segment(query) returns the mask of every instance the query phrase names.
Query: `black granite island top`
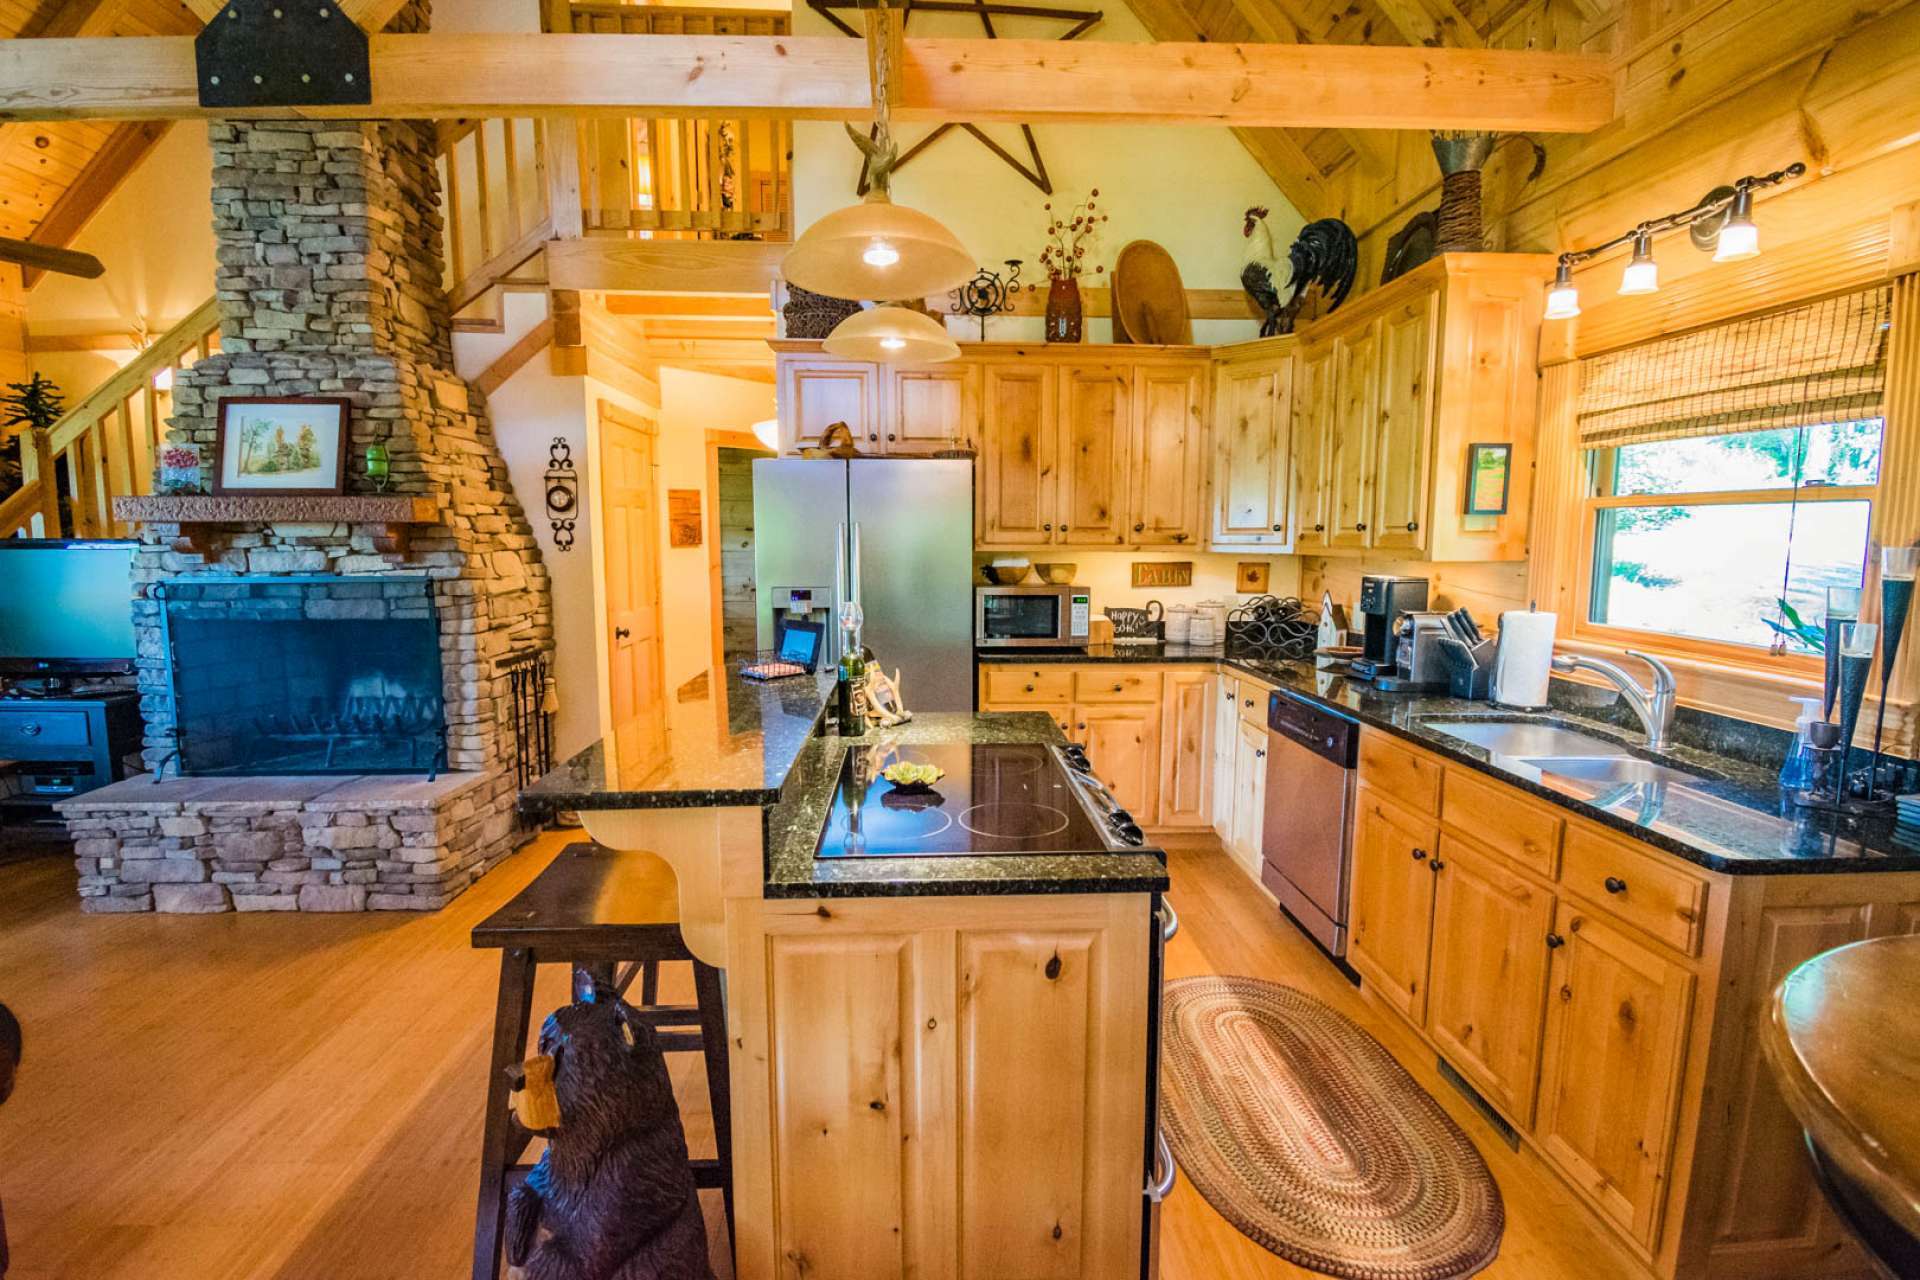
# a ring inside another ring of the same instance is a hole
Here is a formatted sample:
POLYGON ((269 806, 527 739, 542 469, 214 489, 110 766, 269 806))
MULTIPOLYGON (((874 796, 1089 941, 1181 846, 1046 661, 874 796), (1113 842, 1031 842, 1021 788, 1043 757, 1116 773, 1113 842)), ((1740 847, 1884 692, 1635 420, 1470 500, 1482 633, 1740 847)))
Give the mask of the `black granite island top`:
POLYGON ((896 746, 910 759, 914 745, 1059 742, 1064 740, 1051 717, 1040 713, 973 714, 921 712, 906 724, 855 738, 824 736, 808 741, 793 767, 785 797, 766 814, 766 897, 773 898, 1120 893, 1164 892, 1169 882, 1163 855, 1150 849, 1102 855, 956 855, 933 857, 818 859, 814 856, 848 750, 896 746))
POLYGON ((824 671, 815 676, 755 683, 728 672, 717 700, 710 685, 703 697, 670 699, 665 752, 633 730, 617 730, 592 743, 520 793, 524 806, 592 810, 773 805, 780 797, 794 763, 817 729, 834 687, 834 673, 824 671))
POLYGON ((1096 646, 1078 651, 979 652, 980 663, 1119 663, 1152 664, 1212 663, 1293 692, 1600 823, 1716 872, 1728 874, 1793 874, 1920 870, 1920 848, 1897 840, 1891 817, 1859 818, 1793 808, 1777 784, 1777 731, 1718 719, 1718 728, 1680 735, 1684 744, 1657 758, 1644 751, 1644 736, 1593 713, 1559 705, 1577 698, 1611 705, 1614 695, 1555 679, 1556 705, 1545 715, 1591 735, 1615 741, 1634 753, 1707 775, 1691 783, 1598 783, 1542 773, 1431 727, 1436 722, 1468 720, 1539 720, 1540 716, 1503 712, 1489 703, 1418 694, 1388 693, 1307 664, 1227 656, 1222 648, 1169 644, 1162 646, 1096 646))

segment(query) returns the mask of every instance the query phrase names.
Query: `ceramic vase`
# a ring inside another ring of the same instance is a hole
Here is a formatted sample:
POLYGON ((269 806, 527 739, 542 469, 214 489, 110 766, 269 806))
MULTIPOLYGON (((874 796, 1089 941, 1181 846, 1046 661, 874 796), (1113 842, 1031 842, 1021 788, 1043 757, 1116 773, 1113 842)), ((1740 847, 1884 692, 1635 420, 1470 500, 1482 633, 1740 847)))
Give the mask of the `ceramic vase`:
POLYGON ((1077 343, 1082 340, 1083 324, 1082 300, 1076 277, 1055 276, 1050 281, 1047 301, 1045 338, 1048 343, 1077 343))

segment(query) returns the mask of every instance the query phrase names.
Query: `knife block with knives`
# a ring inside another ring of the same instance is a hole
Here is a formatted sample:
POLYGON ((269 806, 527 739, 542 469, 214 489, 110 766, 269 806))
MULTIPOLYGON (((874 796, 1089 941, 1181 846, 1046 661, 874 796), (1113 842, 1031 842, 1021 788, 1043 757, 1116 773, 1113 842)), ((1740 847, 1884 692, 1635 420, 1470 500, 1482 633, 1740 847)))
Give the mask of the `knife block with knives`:
POLYGON ((1496 643, 1482 634, 1466 609, 1460 607, 1445 617, 1447 634, 1437 641, 1448 670, 1448 691, 1452 697, 1486 701, 1490 696, 1496 643))

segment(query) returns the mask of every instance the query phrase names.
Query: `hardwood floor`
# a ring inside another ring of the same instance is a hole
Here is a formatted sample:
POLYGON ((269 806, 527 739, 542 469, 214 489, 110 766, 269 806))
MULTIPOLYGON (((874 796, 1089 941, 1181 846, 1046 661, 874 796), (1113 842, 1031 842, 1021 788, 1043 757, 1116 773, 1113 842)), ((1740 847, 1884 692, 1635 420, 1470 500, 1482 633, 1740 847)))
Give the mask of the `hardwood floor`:
MULTIPOLYGON (((0 865, 0 997, 21 1015, 28 1041, 18 1090, 0 1113, 0 1192, 14 1244, 11 1280, 447 1280, 467 1274, 486 1050, 498 956, 467 947, 470 926, 524 885, 569 838, 554 835, 524 850, 445 911, 429 917, 347 916, 82 917, 74 903, 71 865, 55 858, 0 865)), ((1183 925, 1168 954, 1171 977, 1221 971, 1283 980, 1321 996, 1387 1040, 1480 1145, 1507 1197, 1508 1234, 1492 1280, 1601 1280, 1638 1274, 1535 1160, 1510 1153, 1391 1028, 1291 927, 1210 837, 1173 851, 1174 897, 1183 925)), ((1162 1277, 1172 1280, 1308 1276, 1240 1237, 1183 1180, 1164 1212, 1162 1277)), ((694 1150, 706 1151, 712 1128, 696 1060, 676 1057, 676 1076, 694 1150)), ((727 1279, 717 1196, 704 1197, 719 1275, 727 1279)), ((563 974, 542 975, 541 1009, 565 998, 563 974)), ((684 966, 669 967, 666 998, 691 998, 684 966)))

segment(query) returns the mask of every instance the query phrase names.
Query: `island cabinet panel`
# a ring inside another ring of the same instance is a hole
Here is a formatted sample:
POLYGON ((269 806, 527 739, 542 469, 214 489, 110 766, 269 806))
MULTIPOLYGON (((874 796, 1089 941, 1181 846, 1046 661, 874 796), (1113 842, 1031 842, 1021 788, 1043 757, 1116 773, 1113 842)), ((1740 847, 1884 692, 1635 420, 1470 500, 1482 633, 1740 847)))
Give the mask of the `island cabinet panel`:
POLYGON ((732 1057, 739 1277, 752 1280, 800 1276, 1033 1277, 1103 1278, 1137 1273, 1142 1226, 1148 1037, 1149 897, 1134 894, 731 902, 729 909, 729 1022, 736 1049, 732 1057))
POLYGON ((1290 455, 1294 363, 1289 340, 1282 353, 1263 359, 1223 364, 1218 372, 1214 395, 1214 456, 1212 544, 1234 548, 1256 546, 1283 549, 1292 545, 1290 455))
POLYGON ((1424 1025, 1435 876, 1428 865, 1438 842, 1438 823, 1401 808, 1370 786, 1361 785, 1357 795, 1350 905, 1349 960, 1381 998, 1417 1026, 1424 1025))
POLYGON ((1549 975, 1541 1083, 1534 1132, 1541 1150, 1605 1217, 1642 1248, 1651 1250, 1657 1240, 1666 1199, 1680 1080, 1697 977, 1684 963, 1576 903, 1561 900, 1555 910, 1554 935, 1564 943, 1554 949, 1549 975))
POLYGON ((1060 445, 1057 543, 1079 546, 1113 546, 1126 544, 1125 517, 1128 477, 1128 445, 1134 393, 1132 370, 1123 365, 1066 366, 1061 372, 1060 445))
POLYGON ((1518 1126, 1530 1124, 1542 1035, 1543 1003, 1554 902, 1551 892, 1506 868, 1498 859, 1450 833, 1441 834, 1436 869, 1427 1018, 1427 1030, 1442 1054, 1518 1126))
POLYGON ((1198 545, 1201 541, 1208 435, 1203 415, 1206 402, 1205 370, 1189 366, 1150 366, 1137 369, 1134 392, 1135 404, 1131 445, 1130 542, 1143 546, 1198 545))
POLYGON ((982 371, 983 430, 976 470, 976 541, 983 546, 1041 546, 1053 541, 1056 518, 1056 476, 1058 389, 1055 367, 1023 364, 988 364, 982 371))

